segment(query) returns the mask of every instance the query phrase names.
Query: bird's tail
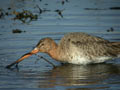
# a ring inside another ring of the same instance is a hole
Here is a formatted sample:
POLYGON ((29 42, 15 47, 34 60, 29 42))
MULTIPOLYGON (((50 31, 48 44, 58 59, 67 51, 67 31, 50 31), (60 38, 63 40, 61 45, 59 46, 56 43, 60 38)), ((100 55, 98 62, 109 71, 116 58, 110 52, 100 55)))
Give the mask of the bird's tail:
POLYGON ((118 48, 119 50, 120 48, 120 42, 111 42, 111 45, 118 48))
POLYGON ((120 42, 111 42, 111 44, 120 46, 120 42))

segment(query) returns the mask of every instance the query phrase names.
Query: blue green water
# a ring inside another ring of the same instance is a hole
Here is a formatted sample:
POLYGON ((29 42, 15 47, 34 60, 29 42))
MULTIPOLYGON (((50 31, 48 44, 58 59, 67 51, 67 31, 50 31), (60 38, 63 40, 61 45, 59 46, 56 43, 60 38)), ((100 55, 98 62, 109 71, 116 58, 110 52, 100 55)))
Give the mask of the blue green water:
POLYGON ((71 65, 62 65, 58 62, 49 57, 48 55, 40 53, 38 54, 43 56, 55 64, 58 67, 54 68, 49 64, 41 59, 36 63, 34 62, 39 58, 36 56, 32 56, 19 64, 19 71, 15 69, 11 70, 5 69, 5 66, 11 63, 19 58, 24 54, 28 52, 33 49, 33 48, 41 38, 46 37, 52 37, 57 43, 62 38, 65 33, 72 32, 84 32, 104 38, 111 41, 120 41, 120 9, 115 9, 111 10, 110 7, 119 7, 120 1, 118 0, 71 0, 65 1, 64 5, 60 4, 62 0, 41 0, 43 1, 37 0, 0 0, 0 8, 2 8, 6 11, 11 12, 14 10, 19 11, 23 9, 33 11, 31 12, 38 15, 38 19, 30 22, 31 23, 23 23, 19 20, 12 20, 15 16, 12 15, 6 16, 0 19, 0 88, 14 88, 18 89, 23 88, 39 88, 42 90, 81 90, 85 89, 91 90, 95 89, 96 90, 118 90, 120 87, 120 59, 113 60, 108 62, 104 64, 90 65, 85 66, 71 65), (15 34, 11 33, 13 29, 20 29, 27 32, 15 34), (39 15, 39 9, 35 5, 40 5, 40 8, 50 10, 39 15), (57 12, 53 12, 58 9, 62 11, 63 19, 57 12), (108 32, 106 31, 112 27, 115 30, 112 32, 108 32), (91 8, 97 8, 100 10, 93 10, 91 8), (10 6, 11 10, 7 10, 10 6), (91 10, 86 10, 87 7, 91 10))

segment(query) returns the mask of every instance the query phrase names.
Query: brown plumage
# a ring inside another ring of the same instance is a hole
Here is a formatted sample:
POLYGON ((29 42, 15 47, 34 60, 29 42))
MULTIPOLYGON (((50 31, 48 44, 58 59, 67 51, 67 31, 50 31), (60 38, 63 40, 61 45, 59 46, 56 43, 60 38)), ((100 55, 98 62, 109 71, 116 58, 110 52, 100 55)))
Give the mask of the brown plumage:
MULTIPOLYGON (((24 57, 27 58, 27 56, 31 56, 33 54, 40 52, 46 53, 54 59, 58 61, 71 63, 74 64, 84 64, 95 63, 99 63, 103 62, 107 60, 113 59, 119 57, 120 57, 120 42, 111 42, 102 38, 90 35, 85 33, 79 32, 75 32, 73 33, 69 33, 67 34, 62 38, 58 44, 52 39, 50 38, 44 38, 40 40, 38 44, 37 44, 35 49, 30 52, 31 55, 28 55, 29 53, 23 57, 22 56, 22 60, 20 60, 21 62, 24 58, 24 57)), ((18 63, 19 60, 15 61, 18 63)))

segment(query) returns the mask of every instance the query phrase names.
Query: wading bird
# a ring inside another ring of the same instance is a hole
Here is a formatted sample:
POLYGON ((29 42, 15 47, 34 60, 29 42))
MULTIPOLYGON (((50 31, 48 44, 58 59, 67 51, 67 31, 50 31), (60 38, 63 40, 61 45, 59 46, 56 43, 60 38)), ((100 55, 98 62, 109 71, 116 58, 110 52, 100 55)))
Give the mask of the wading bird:
POLYGON ((17 64, 21 61, 30 56, 39 52, 46 53, 54 59, 58 61, 70 63, 75 64, 84 64, 99 63, 106 62, 104 61, 110 60, 115 58, 120 57, 120 42, 111 42, 102 38, 95 36, 90 35, 85 33, 79 32, 72 32, 74 33, 69 33, 65 35, 64 36, 60 41, 58 44, 52 39, 47 37, 40 40, 34 49, 30 52, 24 55, 19 59, 6 67, 9 68, 15 64, 17 64))

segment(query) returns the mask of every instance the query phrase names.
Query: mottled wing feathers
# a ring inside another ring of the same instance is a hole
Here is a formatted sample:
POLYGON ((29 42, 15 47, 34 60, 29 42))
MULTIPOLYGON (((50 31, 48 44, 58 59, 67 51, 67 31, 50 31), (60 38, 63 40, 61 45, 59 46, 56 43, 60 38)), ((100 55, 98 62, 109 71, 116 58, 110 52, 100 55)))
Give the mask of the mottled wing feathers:
POLYGON ((77 32, 75 33, 70 33, 64 36, 61 40, 59 44, 59 47, 60 45, 63 49, 67 49, 63 51, 65 51, 69 52, 69 47, 70 49, 72 44, 72 47, 76 47, 78 50, 79 51, 81 52, 82 50, 82 52, 90 57, 90 54, 92 59, 92 56, 111 56, 116 57, 120 52, 120 43, 112 43, 107 40, 106 40, 102 38, 90 35, 85 33, 77 32))

